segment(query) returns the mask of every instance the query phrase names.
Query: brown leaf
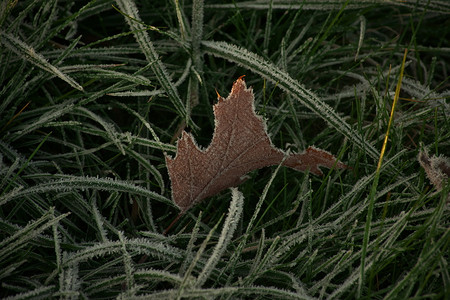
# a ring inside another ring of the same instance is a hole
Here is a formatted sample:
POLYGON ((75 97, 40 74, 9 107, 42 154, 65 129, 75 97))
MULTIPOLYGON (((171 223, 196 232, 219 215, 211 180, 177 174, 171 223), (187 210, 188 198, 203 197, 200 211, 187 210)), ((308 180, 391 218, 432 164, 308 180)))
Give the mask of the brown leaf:
MULTIPOLYGON (((237 186, 245 180, 243 176, 253 170, 268 166, 280 164, 286 153, 273 146, 266 130, 262 117, 256 115, 254 109, 254 98, 252 88, 247 89, 244 81, 241 76, 233 85, 232 90, 228 98, 218 97, 218 103, 213 106, 215 118, 215 129, 211 144, 204 150, 199 149, 192 136, 184 131, 177 145, 177 154, 174 159, 166 155, 166 162, 172 185, 172 197, 176 205, 184 212, 200 201, 230 187, 237 186)), ((323 175, 318 166, 346 168, 344 164, 336 161, 335 157, 326 151, 314 147, 310 147, 302 153, 289 155, 284 162, 285 166, 301 171, 309 170, 316 175, 323 175)))
POLYGON ((418 160, 420 164, 424 169, 430 181, 435 187, 438 191, 442 190, 445 183, 449 180, 450 176, 450 159, 442 155, 440 156, 436 156, 434 155, 430 157, 427 150, 419 151, 418 160))

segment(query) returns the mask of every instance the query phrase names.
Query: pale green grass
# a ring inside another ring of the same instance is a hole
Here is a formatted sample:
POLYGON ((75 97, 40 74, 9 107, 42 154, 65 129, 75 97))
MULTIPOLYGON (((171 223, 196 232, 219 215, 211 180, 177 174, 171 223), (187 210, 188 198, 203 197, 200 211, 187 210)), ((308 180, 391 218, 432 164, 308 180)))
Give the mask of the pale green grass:
POLYGON ((418 151, 425 146, 431 154, 450 155, 449 24, 450 5, 445 1, 296 1, 183 1, 94 1, 83 3, 67 1, 1 1, 0 18, 0 298, 48 298, 275 299, 442 299, 450 297, 449 251, 450 235, 449 184, 437 193, 416 160, 418 151), (241 74, 254 89, 257 113, 264 116, 275 146, 300 152, 310 144, 330 151, 352 168, 348 170, 325 170, 322 178, 280 167, 267 168, 250 173, 246 183, 211 198, 191 209, 175 223, 166 236, 162 233, 177 216, 163 155, 176 153, 175 141, 182 127, 191 132, 203 147, 209 145, 214 125, 212 110, 217 90, 223 97, 229 93, 232 84, 241 74), (400 94, 379 174, 377 166, 400 73, 404 49, 408 49, 400 94))

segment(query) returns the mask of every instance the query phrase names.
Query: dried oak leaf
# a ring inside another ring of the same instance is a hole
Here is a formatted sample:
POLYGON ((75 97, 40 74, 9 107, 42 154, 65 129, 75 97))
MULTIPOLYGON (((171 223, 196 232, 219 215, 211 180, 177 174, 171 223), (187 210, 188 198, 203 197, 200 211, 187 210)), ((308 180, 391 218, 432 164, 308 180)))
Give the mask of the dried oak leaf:
MULTIPOLYGON (((199 148, 191 135, 184 131, 177 145, 177 153, 175 159, 166 155, 166 162, 172 185, 172 197, 175 204, 180 208, 183 213, 197 203, 206 198, 214 195, 227 188, 237 186, 245 180, 244 175, 253 170, 268 166, 280 164, 286 153, 279 149, 274 147, 267 133, 262 117, 255 114, 253 92, 251 88, 247 89, 245 82, 241 76, 233 85, 230 95, 225 99, 219 96, 218 103, 214 105, 215 127, 211 144, 204 151, 199 148)), ((342 168, 348 167, 339 161, 331 154, 323 150, 314 147, 310 147, 302 153, 290 154, 285 160, 283 165, 299 171, 309 170, 316 175, 323 175, 318 166, 342 168)))

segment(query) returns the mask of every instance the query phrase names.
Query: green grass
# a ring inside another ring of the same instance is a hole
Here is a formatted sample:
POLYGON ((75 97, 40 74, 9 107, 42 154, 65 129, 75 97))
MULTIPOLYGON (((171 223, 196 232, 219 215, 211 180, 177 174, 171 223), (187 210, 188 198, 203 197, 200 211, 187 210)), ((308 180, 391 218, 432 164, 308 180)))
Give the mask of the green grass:
POLYGON ((449 253, 450 239, 449 183, 439 192, 430 184, 417 160, 418 151, 426 147, 431 154, 450 156, 450 40, 450 5, 445 1, 282 1, 164 1, 140 1, 136 6, 130 1, 17 1, 0 1, 0 298, 78 298, 323 299, 442 299, 450 297, 449 253), (163 154, 176 155, 176 141, 182 127, 191 132, 204 148, 210 143, 214 123, 212 109, 217 92, 226 97, 234 80, 245 74, 246 83, 254 89, 257 112, 265 117, 274 145, 300 152, 310 144, 328 150, 352 168, 348 170, 325 170, 323 178, 277 166, 251 172, 246 183, 210 198, 191 209, 175 223, 166 236, 162 233, 177 216, 163 154), (377 166, 401 69, 404 49, 408 49, 401 89, 382 165, 377 174, 377 166))

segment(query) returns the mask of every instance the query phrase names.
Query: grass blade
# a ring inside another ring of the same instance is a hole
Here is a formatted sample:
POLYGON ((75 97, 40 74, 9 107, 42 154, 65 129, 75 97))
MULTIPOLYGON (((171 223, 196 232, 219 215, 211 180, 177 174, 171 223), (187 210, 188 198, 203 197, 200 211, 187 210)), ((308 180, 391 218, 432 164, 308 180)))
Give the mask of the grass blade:
POLYGON ((33 48, 22 41, 15 37, 10 34, 4 32, 0 32, 1 41, 5 47, 19 55, 23 59, 28 61, 34 65, 47 72, 53 75, 58 77, 67 83, 74 88, 82 92, 84 88, 73 79, 69 76, 65 74, 59 69, 51 64, 40 54, 36 52, 33 48))

